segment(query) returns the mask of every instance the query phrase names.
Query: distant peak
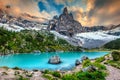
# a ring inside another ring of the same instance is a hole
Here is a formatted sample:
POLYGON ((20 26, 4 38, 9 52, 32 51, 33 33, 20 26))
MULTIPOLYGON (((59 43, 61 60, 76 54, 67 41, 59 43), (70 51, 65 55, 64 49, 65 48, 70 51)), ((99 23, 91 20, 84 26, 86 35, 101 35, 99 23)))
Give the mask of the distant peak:
POLYGON ((63 14, 68 15, 68 10, 66 6, 63 10, 63 14))

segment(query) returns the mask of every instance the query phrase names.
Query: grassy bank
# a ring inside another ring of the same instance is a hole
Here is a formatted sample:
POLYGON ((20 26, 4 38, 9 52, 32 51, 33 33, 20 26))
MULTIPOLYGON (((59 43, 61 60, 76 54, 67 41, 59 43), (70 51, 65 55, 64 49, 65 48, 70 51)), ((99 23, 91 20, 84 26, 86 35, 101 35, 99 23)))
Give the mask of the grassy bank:
POLYGON ((111 54, 111 55, 113 59, 109 60, 106 61, 105 64, 108 64, 119 69, 120 69, 120 51, 113 51, 111 54))
POLYGON ((81 69, 76 72, 75 73, 73 69, 70 73, 71 74, 64 73, 57 71, 53 71, 45 70, 43 73, 43 77, 47 78, 49 80, 105 80, 105 76, 107 76, 106 69, 106 67, 102 64, 101 63, 103 60, 104 62, 104 57, 100 57, 102 58, 97 58, 93 63, 92 61, 88 59, 83 61, 81 65, 82 65, 82 69, 81 69), (96 70, 89 69, 85 71, 82 70, 85 69, 89 67, 90 65, 91 67, 91 65, 97 68, 96 69, 96 70))

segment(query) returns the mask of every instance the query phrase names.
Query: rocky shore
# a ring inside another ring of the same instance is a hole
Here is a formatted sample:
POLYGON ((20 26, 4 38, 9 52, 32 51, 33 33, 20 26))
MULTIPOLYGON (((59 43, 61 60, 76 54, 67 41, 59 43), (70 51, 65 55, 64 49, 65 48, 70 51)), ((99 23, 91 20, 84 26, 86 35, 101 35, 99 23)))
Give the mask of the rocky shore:
POLYGON ((14 69, 10 69, 6 67, 2 68, 0 68, 0 80, 17 80, 21 79, 24 80, 22 79, 27 80, 27 79, 30 80, 46 80, 46 79, 42 77, 42 75, 41 71, 32 71, 20 70, 14 69))
MULTIPOLYGON (((24 70, 17 68, 12 68, 12 69, 5 67, 0 68, 0 80, 13 80, 20 79, 25 80, 23 79, 28 80, 49 80, 48 77, 48 76, 54 78, 58 79, 57 80, 62 78, 65 75, 72 75, 79 72, 80 70, 82 74, 83 73, 86 72, 93 73, 97 71, 102 71, 106 73, 107 74, 105 78, 107 80, 120 80, 120 76, 119 78, 120 73, 120 69, 118 69, 108 64, 105 64, 105 62, 109 61, 107 60, 112 60, 113 58, 112 59, 111 54, 110 54, 108 55, 107 55, 103 57, 90 60, 87 56, 84 56, 81 58, 82 62, 81 62, 78 60, 75 61, 75 63, 76 67, 74 69, 66 71, 62 71, 58 70, 54 71, 44 70, 24 70), (57 77, 55 76, 63 76, 61 77, 55 78, 57 77)), ((53 64, 58 64, 55 62, 57 62, 61 61, 59 56, 52 56, 49 60, 49 61, 52 60, 53 64)))

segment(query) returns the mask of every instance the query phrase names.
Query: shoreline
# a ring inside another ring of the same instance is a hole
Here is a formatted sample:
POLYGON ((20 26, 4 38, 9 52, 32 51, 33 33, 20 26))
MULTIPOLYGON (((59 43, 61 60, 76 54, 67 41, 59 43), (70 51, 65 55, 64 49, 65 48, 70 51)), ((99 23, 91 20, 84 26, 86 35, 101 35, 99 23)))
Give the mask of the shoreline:
MULTIPOLYGON (((10 68, 3 66, 5 67, 0 67, 0 80, 4 80, 7 75, 8 77, 7 78, 11 79, 11 78, 16 80, 16 77, 24 76, 22 77, 27 78, 31 80, 37 79, 35 80, 50 80, 43 76, 46 75, 50 75, 48 76, 52 75, 48 73, 50 73, 53 72, 51 73, 57 72, 61 74, 62 76, 67 75, 71 75, 75 73, 77 73, 82 70, 85 69, 83 66, 82 62, 80 65, 74 67, 73 69, 69 70, 51 70, 47 69, 41 70, 34 69, 32 70, 18 69, 17 67, 15 68, 10 68), (2 78, 4 79, 1 79, 2 78)), ((106 66, 106 70, 102 69, 105 70, 102 72, 107 71, 105 72, 109 74, 110 75, 106 75, 105 78, 107 80, 108 80, 111 79, 109 80, 118 79, 119 78, 116 74, 115 76, 110 74, 114 74, 114 70, 115 68, 116 70, 117 73, 118 71, 117 70, 120 70, 118 69, 116 69, 116 68, 111 66, 112 67, 112 71, 111 72, 111 68, 107 67, 106 66), (113 76, 115 77, 111 77, 112 76, 113 76), (117 78, 116 77, 117 76, 117 78)), ((107 59, 105 56, 107 55, 103 56, 105 59, 105 60, 99 63, 102 64, 105 66, 107 65, 102 63, 107 62, 106 61, 107 59)), ((91 59, 89 60, 93 63, 95 63, 96 59, 91 59)))
MULTIPOLYGON (((70 68, 64 67, 66 68, 60 69, 58 68, 54 69, 50 68, 52 69, 48 68, 44 69, 46 68, 43 69, 39 68, 40 69, 37 69, 33 67, 34 68, 28 68, 28 70, 26 66, 26 68, 23 67, 21 68, 15 65, 15 66, 11 68, 7 66, 0 66, 2 67, 6 67, 12 69, 17 68, 21 70, 33 71, 36 70, 41 71, 45 70, 58 71, 71 71, 75 68, 76 68, 75 64, 75 60, 73 65, 72 63, 72 67, 71 65, 70 68)), ((43 53, 23 53, 21 54, 21 53, 17 53, 12 55, 19 55, 20 54, 21 55, 24 54, 22 55, 26 54, 24 55, 31 54, 36 55, 45 54, 45 52, 43 53)), ((96 58, 90 58, 91 61, 93 61, 98 58, 100 57, 94 57, 96 58)), ((83 57, 82 55, 80 59, 79 57, 79 61, 82 62, 81 59, 83 57)), ((54 55, 62 54, 61 53, 61 52, 57 54, 54 55)), ((105 53, 107 54, 103 55, 104 56, 110 53, 105 53)), ((54 52, 49 52, 52 53, 56 53, 54 52)), ((7 55, 9 56, 10 55, 11 57, 11 54, 7 55)), ((73 53, 71 52, 71 54, 75 54, 73 53)), ((79 54, 81 54, 80 52, 79 54)), ((103 56, 99 56, 101 57, 103 56)), ((47 54, 47 53, 46 52, 46 54, 47 54)), ((69 54, 69 53, 68 52, 68 54, 69 54)), ((92 54, 92 53, 91 52, 91 54, 92 54)), ((48 59, 49 61, 49 58, 48 59)), ((76 59, 77 61, 77 58, 76 59)))
POLYGON ((4 54, 0 54, 0 56, 3 56, 15 54, 38 54, 51 53, 58 53, 56 52, 60 53, 64 53, 63 52, 65 53, 68 52, 72 52, 70 53, 75 52, 112 52, 110 51, 104 51, 106 50, 100 51, 99 50, 97 51, 98 50, 93 51, 89 51, 85 50, 87 51, 61 51, 49 52, 30 52, 18 53, 10 53, 4 54))

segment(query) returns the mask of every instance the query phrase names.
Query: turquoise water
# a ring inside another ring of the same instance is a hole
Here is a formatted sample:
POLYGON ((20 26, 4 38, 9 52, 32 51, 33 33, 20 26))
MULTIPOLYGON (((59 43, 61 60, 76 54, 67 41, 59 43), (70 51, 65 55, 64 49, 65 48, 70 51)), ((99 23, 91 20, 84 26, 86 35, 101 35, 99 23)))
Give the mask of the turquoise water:
POLYGON ((10 67, 8 68, 18 67, 23 69, 30 70, 36 69, 41 70, 47 69, 54 70, 67 70, 72 69, 75 65, 76 58, 77 59, 81 60, 81 57, 86 56, 87 56, 91 59, 92 59, 103 56, 106 54, 108 54, 108 52, 53 52, 51 53, 32 53, 26 54, 28 53, 24 54, 17 54, 4 56, 0 56, 0 67, 5 66, 10 67), (54 55, 59 55, 61 59, 62 63, 60 64, 55 65, 49 64, 48 63, 49 58, 54 55))

